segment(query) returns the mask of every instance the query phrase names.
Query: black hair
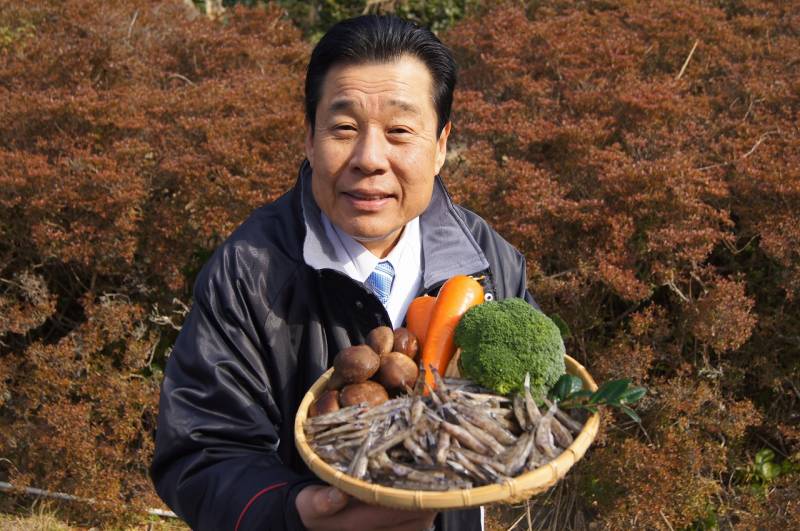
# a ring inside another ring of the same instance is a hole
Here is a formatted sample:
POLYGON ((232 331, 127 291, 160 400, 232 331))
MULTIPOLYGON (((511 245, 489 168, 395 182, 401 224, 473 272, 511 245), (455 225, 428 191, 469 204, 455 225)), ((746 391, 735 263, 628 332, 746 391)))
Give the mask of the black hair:
POLYGON ((433 101, 438 120, 438 135, 450 119, 454 87, 456 83, 456 65, 451 52, 430 30, 393 15, 365 15, 342 21, 331 27, 314 48, 308 66, 305 83, 305 108, 306 118, 313 131, 317 109, 325 76, 333 66, 343 64, 359 64, 371 62, 390 62, 398 59, 405 54, 418 58, 427 66, 432 78, 433 101))

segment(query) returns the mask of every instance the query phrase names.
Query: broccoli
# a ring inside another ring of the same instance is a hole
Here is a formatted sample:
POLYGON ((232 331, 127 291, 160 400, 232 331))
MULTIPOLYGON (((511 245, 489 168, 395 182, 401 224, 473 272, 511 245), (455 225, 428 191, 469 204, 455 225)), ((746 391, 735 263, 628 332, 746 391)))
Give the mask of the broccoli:
POLYGON ((471 308, 463 315, 455 331, 455 342, 461 349, 460 368, 462 375, 501 394, 506 394, 521 389, 527 372, 531 375, 531 394, 537 402, 541 403, 547 392, 565 372, 565 348, 559 329, 552 320, 522 299, 512 298, 499 301, 489 301, 471 308))

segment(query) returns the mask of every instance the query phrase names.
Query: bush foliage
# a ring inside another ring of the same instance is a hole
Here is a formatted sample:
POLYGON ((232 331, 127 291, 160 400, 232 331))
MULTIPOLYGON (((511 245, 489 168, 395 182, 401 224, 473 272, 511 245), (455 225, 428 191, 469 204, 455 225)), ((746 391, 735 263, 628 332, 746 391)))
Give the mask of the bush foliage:
MULTIPOLYGON (((568 350, 601 381, 626 376, 651 389, 640 409, 642 428, 608 413, 596 446, 573 472, 580 489, 576 510, 604 528, 798 527, 800 439, 797 413, 800 400, 800 78, 796 75, 800 46, 800 8, 787 3, 744 0, 699 3, 679 0, 658 3, 549 0, 537 2, 502 2, 440 34, 456 53, 462 69, 445 177, 455 198, 481 214, 528 256, 531 289, 545 310, 569 325, 568 350), (774 450, 774 475, 759 475, 756 456, 764 447, 774 450)), ((181 1, 91 0, 0 2, 0 479, 97 499, 91 519, 108 521, 158 503, 147 476, 161 368, 188 306, 193 277, 210 252, 253 208, 278 196, 293 183, 302 154, 302 82, 309 46, 281 6, 231 8, 212 22, 181 1)))

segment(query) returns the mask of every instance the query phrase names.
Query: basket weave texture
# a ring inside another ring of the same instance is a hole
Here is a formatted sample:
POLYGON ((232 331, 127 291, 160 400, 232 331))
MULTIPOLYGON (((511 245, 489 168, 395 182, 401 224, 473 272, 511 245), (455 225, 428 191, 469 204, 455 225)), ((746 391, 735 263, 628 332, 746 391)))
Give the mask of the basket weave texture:
MULTIPOLYGON (((320 458, 309 446, 303 428, 310 405, 325 389, 326 384, 332 373, 332 369, 321 376, 306 394, 299 407, 295 421, 295 444, 302 458, 311 470, 322 480, 367 503, 395 508, 436 510, 464 508, 499 502, 511 503, 523 500, 546 490, 562 478, 567 472, 584 454, 596 436, 599 426, 600 419, 597 413, 589 417, 582 430, 575 438, 573 443, 555 459, 534 470, 522 474, 505 482, 468 489, 444 491, 431 491, 400 489, 369 483, 355 478, 335 469, 320 458)), ((587 370, 571 357, 565 356, 567 372, 583 379, 585 389, 595 391, 598 387, 587 370)))

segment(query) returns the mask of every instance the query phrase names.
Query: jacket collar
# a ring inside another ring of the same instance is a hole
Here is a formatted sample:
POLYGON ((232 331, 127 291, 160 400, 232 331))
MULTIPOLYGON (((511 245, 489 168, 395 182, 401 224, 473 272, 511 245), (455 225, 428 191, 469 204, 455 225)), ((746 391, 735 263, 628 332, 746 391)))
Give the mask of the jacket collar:
MULTIPOLYGON (((453 203, 440 177, 437 174, 430 204, 420 217, 422 248, 423 288, 427 290, 457 274, 473 274, 488 269, 489 263, 453 203)), ((305 235, 303 245, 303 257, 306 264, 317 270, 330 269, 345 273, 342 265, 338 263, 333 245, 327 239, 319 208, 314 199, 311 190, 311 169, 308 161, 304 161, 301 167, 297 185, 300 195, 301 212, 305 225, 305 235)))

